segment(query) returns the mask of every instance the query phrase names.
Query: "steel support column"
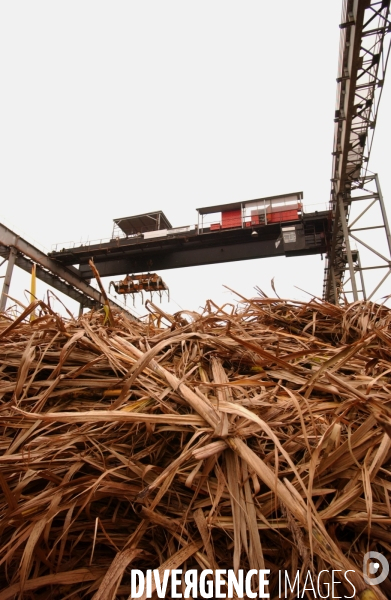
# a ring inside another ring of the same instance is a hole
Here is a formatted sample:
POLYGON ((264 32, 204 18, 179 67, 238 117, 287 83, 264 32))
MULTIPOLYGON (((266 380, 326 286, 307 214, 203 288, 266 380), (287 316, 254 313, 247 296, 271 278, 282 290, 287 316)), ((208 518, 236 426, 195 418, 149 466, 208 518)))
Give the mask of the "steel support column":
POLYGON ((355 271, 354 267, 352 254, 350 246, 348 229, 347 222, 347 216, 345 212, 345 208, 343 198, 340 194, 338 199, 339 207, 339 211, 341 224, 344 236, 345 248, 346 253, 347 257, 347 263, 349 269, 354 301, 358 301, 358 295, 356 283, 355 278, 355 271))
POLYGON ((15 263, 17 254, 17 250, 12 246, 9 251, 7 268, 3 284, 1 297, 0 300, 0 312, 5 311, 10 285, 12 277, 13 270, 15 263))
MULTIPOLYGON (((341 283, 337 289, 337 298, 342 294, 352 294, 354 301, 361 298, 369 300, 373 298, 391 273, 391 234, 384 202, 382 195, 378 175, 370 175, 360 179, 360 185, 354 190, 349 198, 349 204, 348 209, 342 197, 338 199, 339 224, 343 237, 336 248, 334 264, 337 264, 341 274, 340 279, 341 283), (386 274, 377 281, 373 272, 380 269, 386 269, 386 274), (361 280, 361 290, 358 290, 357 275, 361 280), (345 271, 350 272, 350 277, 345 279, 345 271), (351 249, 354 242, 354 250, 351 249)), ((327 268, 332 269, 332 264, 327 268)))
POLYGON ((374 175, 376 186, 382 217, 383 225, 385 229, 388 247, 389 251, 389 255, 391 256, 391 234, 386 211, 382 193, 380 185, 379 178, 377 174, 374 175))

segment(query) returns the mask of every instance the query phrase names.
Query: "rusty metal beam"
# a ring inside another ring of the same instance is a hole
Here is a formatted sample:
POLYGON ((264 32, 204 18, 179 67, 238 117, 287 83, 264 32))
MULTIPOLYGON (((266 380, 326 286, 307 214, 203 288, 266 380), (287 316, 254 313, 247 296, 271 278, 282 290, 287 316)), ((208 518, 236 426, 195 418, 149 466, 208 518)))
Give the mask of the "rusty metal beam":
MULTIPOLYGON (((72 267, 65 267, 57 261, 51 258, 34 246, 19 236, 2 224, 0 224, 0 254, 7 258, 11 251, 15 257, 15 264, 26 271, 31 272, 31 267, 33 263, 37 263, 37 277, 52 287, 58 290, 86 306, 98 305, 102 305, 104 301, 102 294, 90 285, 78 274, 78 270, 72 267)), ((121 307, 110 299, 110 305, 114 308, 118 309, 127 313, 131 318, 136 318, 121 307)))

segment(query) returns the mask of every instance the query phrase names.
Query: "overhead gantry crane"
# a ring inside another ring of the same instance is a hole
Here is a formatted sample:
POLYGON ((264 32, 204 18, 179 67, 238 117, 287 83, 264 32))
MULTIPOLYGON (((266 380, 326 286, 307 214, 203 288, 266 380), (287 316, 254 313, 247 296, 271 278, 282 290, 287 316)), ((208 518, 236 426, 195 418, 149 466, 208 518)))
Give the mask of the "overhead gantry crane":
MULTIPOLYGON (((88 259, 93 258, 101 276, 122 276, 127 273, 125 280, 128 286, 133 277, 128 273, 143 273, 148 281, 151 271, 283 255, 292 256, 326 254, 323 298, 336 304, 350 292, 353 300, 372 297, 391 272, 391 235, 378 177, 367 169, 390 50, 390 0, 343 0, 335 118, 330 202, 328 210, 306 213, 303 209, 301 192, 259 199, 199 208, 197 225, 173 228, 162 211, 115 220, 112 238, 106 242, 57 249, 47 257, 51 262, 45 273, 59 270, 73 281, 70 289, 73 294, 81 292, 83 302, 92 300, 83 286, 92 276, 88 259), (372 291, 368 292, 364 282, 366 270, 383 269, 384 274, 372 291), (364 266, 356 245, 373 254, 381 264, 364 266), (367 214, 375 205, 380 208, 381 224, 368 225, 367 214), (376 244, 363 239, 363 233, 372 229, 376 230, 376 244), (384 234, 387 249, 380 252, 377 243, 380 228, 384 234), (216 213, 220 214, 219 221, 205 225, 204 217, 216 213), (75 292, 75 276, 79 279, 79 291, 75 292), (79 265, 77 272, 73 265, 79 265)), ((3 238, 0 227, 0 249, 4 255, 16 252, 15 247, 3 238)), ((23 258, 19 247, 19 261, 23 258)))
POLYGON ((51 253, 51 257, 67 266, 78 264, 80 274, 87 279, 93 276, 88 262, 91 255, 102 277, 134 274, 162 270, 277 256, 298 256, 325 253, 327 249, 327 233, 329 229, 329 210, 305 214, 302 204, 303 192, 297 192, 265 198, 198 208, 198 224, 173 228, 162 211, 133 216, 115 220, 112 238, 107 241, 68 248, 61 248, 51 253))
POLYGON ((368 167, 378 111, 390 49, 391 26, 389 12, 390 0, 344 0, 342 12, 333 151, 331 187, 329 210, 305 214, 301 205, 300 210, 285 211, 285 216, 273 219, 265 213, 263 221, 247 220, 246 209, 267 202, 273 211, 283 198, 301 202, 303 195, 288 194, 284 196, 220 205, 198 209, 199 218, 215 212, 221 212, 221 223, 191 230, 188 226, 174 229, 169 225, 159 226, 167 218, 161 213, 157 226, 159 212, 116 220, 122 231, 105 244, 64 249, 52 253, 52 257, 66 265, 78 264, 83 277, 89 278, 91 274, 88 264, 89 256, 93 256, 102 276, 112 276, 133 273, 282 255, 295 256, 319 253, 326 255, 326 263, 323 296, 328 301, 338 303, 342 297, 351 292, 352 299, 371 298, 391 271, 391 237, 384 203, 381 193, 378 176, 370 173, 368 167), (366 290, 364 278, 365 270, 385 269, 384 274, 371 292, 366 290), (381 264, 363 266, 357 245, 371 252, 381 264), (368 212, 376 203, 380 206, 381 223, 369 226, 367 219, 368 212), (149 219, 150 229, 143 234, 139 229, 129 227, 129 223, 140 218, 149 219), (379 252, 377 247, 379 228, 383 229, 386 242, 386 253, 379 252), (372 228, 377 230, 375 245, 364 240, 362 232, 372 228), (352 203, 363 206, 353 217, 352 203))

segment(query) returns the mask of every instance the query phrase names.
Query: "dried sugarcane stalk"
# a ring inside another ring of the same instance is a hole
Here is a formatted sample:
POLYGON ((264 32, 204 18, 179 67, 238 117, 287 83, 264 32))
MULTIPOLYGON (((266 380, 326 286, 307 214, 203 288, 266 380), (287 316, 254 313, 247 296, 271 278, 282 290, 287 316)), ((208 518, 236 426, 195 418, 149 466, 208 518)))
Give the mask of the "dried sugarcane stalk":
MULTIPOLYGON (((21 598, 127 599, 131 594, 131 569, 217 569, 270 569, 268 591, 272 599, 278 597, 278 573, 285 570, 291 579, 299 569, 301 591, 307 573, 351 570, 350 579, 359 597, 391 598, 391 585, 388 579, 369 590, 362 573, 362 560, 369 548, 391 559, 391 310, 368 302, 338 307, 314 299, 307 303, 260 296, 226 309, 209 302, 202 314, 184 311, 165 318, 171 328, 164 327, 160 321, 132 322, 112 310, 108 329, 101 312, 89 312, 76 319, 62 319, 42 302, 31 304, 18 319, 0 321, 0 537, 0 599, 21 598), (33 322, 27 319, 37 306, 41 312, 33 322)), ((338 588, 339 595, 353 594, 345 579, 338 588)))

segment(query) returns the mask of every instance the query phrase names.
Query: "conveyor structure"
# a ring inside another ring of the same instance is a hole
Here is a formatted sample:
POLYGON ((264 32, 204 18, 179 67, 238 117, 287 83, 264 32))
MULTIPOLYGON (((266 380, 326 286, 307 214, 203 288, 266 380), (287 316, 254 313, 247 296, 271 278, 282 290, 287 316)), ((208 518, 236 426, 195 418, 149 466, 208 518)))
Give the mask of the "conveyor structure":
POLYGON ((323 294, 325 299, 337 304, 342 296, 351 293, 350 300, 357 300, 361 297, 370 299, 390 273, 391 242, 385 207, 380 188, 378 176, 369 172, 368 166, 390 50, 390 0, 344 0, 342 12, 335 120, 330 205, 332 224, 329 250, 327 254, 323 294), (364 278, 365 269, 385 269, 379 282, 372 291, 365 289, 364 278), (352 241, 357 248, 364 248, 377 258, 377 265, 372 262, 366 266, 361 264, 359 251, 352 246, 352 241), (376 225, 367 226, 370 209, 375 209, 382 216, 376 225), (374 243, 363 240, 363 231, 376 230, 374 243), (377 247, 381 232, 384 237, 386 250, 381 254, 377 247))

